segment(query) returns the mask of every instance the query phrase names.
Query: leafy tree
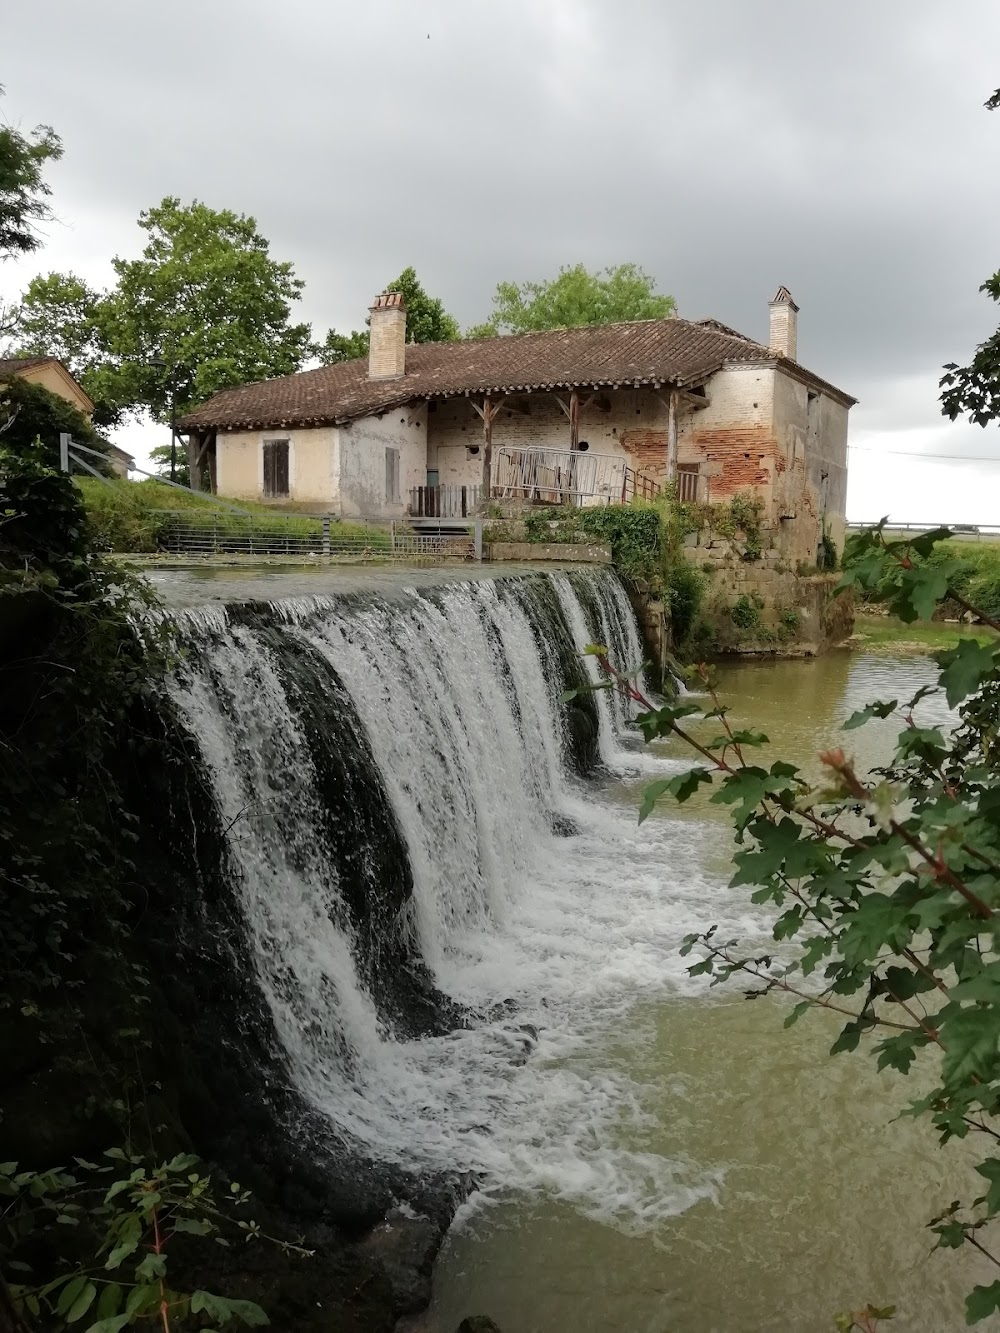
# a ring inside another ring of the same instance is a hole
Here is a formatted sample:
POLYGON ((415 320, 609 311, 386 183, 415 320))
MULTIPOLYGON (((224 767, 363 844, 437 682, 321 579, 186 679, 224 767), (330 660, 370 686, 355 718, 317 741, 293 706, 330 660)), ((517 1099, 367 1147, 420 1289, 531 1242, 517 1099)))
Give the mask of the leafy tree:
MULTIPOLYGON (((407 342, 414 343, 453 341, 461 337, 457 321, 445 311, 442 300, 427 295, 412 266, 403 270, 399 277, 387 284, 384 290, 402 293, 405 302, 407 342)), ((317 352, 325 365, 367 356, 369 348, 369 335, 367 330, 357 331, 344 335, 331 330, 317 352)))
MULTIPOLYGON (((845 1019, 830 1054, 867 1049, 880 1070, 921 1071, 924 1085, 904 1114, 930 1118, 943 1144, 960 1138, 980 1143, 985 1154, 975 1169, 982 1181, 973 1199, 950 1202, 927 1223, 937 1248, 975 1247, 1000 1266, 1000 1150, 1000 771, 994 753, 1000 726, 1000 640, 965 639, 937 656, 938 682, 906 700, 876 700, 843 723, 848 732, 876 718, 899 722, 893 756, 882 768, 863 773, 839 744, 820 755, 825 777, 815 784, 794 763, 758 759, 769 739, 754 728, 734 726, 705 666, 693 673, 712 703, 679 701, 660 707, 645 698, 632 673, 618 670, 600 645, 590 647, 605 676, 600 688, 619 688, 642 709, 636 720, 647 740, 675 735, 699 755, 699 766, 647 786, 638 818, 645 819, 663 796, 686 802, 698 791, 730 810, 737 843, 731 885, 773 911, 773 949, 749 954, 737 939, 723 939, 714 927, 687 937, 682 952, 699 954, 689 973, 710 977, 713 985, 737 978, 749 1000, 777 991, 794 999, 785 1027, 818 1006, 845 1019), (917 711, 922 697, 940 692, 957 715, 952 727, 924 726, 917 711), (702 714, 711 727, 706 733, 694 716, 702 714)), ((886 541, 882 523, 848 540, 840 590, 883 588, 891 612, 908 622, 929 617, 939 602, 949 598, 1000 634, 1000 622, 977 610, 953 582, 960 562, 929 559, 947 529, 899 541, 886 541)), ((969 1325, 1000 1311, 1000 1281, 975 1287, 965 1303, 969 1325)), ((839 1318, 838 1328, 865 1328, 893 1311, 872 1308, 839 1318)))
MULTIPOLYGON (((149 449, 149 456, 154 465, 155 474, 159 477, 170 480, 171 466, 171 445, 159 445, 149 449)), ((186 486, 190 486, 190 473, 189 462, 181 449, 177 454, 175 479, 178 483, 186 486)))
POLYGON ((623 321, 666 318, 676 313, 676 303, 673 297, 656 293, 654 280, 635 264, 625 264, 590 273, 583 264, 561 268, 557 277, 549 281, 524 283, 500 282, 493 299, 494 310, 489 319, 469 331, 470 337, 490 337, 506 333, 520 333, 553 328, 605 324, 623 321))
MULTIPOLYGON (((940 381, 943 414, 954 420, 964 414, 973 423, 983 426, 1000 416, 1000 328, 978 346, 969 365, 960 368, 955 362, 944 365, 945 373, 940 381)), ((981 285, 980 290, 987 293, 993 301, 1000 302, 1000 270, 981 285)), ((985 105, 990 110, 1000 109, 1000 88, 990 96, 985 105)))
POLYGON ((157 419, 166 420, 173 395, 179 415, 225 387, 295 372, 311 352, 309 325, 291 323, 292 306, 303 288, 290 263, 274 260, 253 218, 196 202, 186 206, 169 196, 139 216, 139 225, 149 238, 139 260, 113 259, 117 283, 108 293, 95 293, 71 273, 34 279, 23 300, 22 323, 29 351, 59 350, 101 410, 95 417, 108 424, 128 413, 148 409, 157 419), (159 371, 148 363, 160 357, 167 368, 159 371))
POLYGON ((107 359, 100 322, 102 295, 73 273, 65 274, 51 273, 33 279, 27 288, 18 311, 18 337, 21 350, 29 355, 49 355, 57 357, 81 383, 87 373, 107 359))
MULTIPOLYGON (((22 453, 33 449, 36 441, 40 441, 43 458, 48 466, 59 467, 59 434, 68 433, 81 445, 104 452, 107 445, 83 414, 69 402, 40 385, 15 376, 0 389, 0 442, 5 448, 22 453)), ((87 458, 92 466, 100 466, 99 460, 87 458)))
POLYGON ((43 176, 46 165, 62 156, 61 140, 49 126, 39 126, 26 135, 8 124, 0 124, 0 259, 34 251, 42 244, 37 228, 52 217, 48 201, 51 191, 43 176))

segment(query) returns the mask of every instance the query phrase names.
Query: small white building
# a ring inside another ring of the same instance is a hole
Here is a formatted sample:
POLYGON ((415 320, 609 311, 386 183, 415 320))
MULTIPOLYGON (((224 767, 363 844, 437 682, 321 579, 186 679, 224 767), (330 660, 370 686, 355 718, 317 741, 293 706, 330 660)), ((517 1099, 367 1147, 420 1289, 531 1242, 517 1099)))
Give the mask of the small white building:
POLYGON ((465 515, 487 496, 588 503, 622 500, 676 480, 683 498, 716 503, 743 491, 762 496, 765 522, 779 530, 789 557, 812 560, 825 528, 840 543, 846 504, 847 418, 854 399, 796 361, 797 307, 785 287, 771 301, 769 342, 761 344, 714 320, 665 319, 562 329, 505 337, 432 344, 406 343, 406 310, 398 293, 380 294, 371 308, 370 357, 220 392, 178 424, 188 438, 194 477, 207 465, 218 494, 350 517, 397 520, 411 514, 465 515))

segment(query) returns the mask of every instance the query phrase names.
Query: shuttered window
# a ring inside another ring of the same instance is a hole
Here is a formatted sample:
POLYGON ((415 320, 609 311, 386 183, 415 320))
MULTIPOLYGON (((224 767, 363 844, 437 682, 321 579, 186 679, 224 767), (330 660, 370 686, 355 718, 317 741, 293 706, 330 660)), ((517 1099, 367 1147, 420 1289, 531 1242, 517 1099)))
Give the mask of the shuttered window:
POLYGON ((386 448, 385 453, 386 477, 385 494, 387 502, 396 503, 400 502, 400 451, 395 448, 386 448))
POLYGON ((285 439, 263 441, 263 491, 265 498, 274 498, 289 497, 289 441, 285 439))

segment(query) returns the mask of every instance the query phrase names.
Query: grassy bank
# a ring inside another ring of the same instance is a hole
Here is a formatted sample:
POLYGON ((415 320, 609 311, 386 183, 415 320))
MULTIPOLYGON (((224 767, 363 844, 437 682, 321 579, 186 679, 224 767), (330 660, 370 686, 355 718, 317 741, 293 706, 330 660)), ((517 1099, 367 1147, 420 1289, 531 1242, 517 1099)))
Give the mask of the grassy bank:
POLYGON ((909 652, 927 654, 953 647, 963 638, 972 638, 985 643, 994 641, 997 637, 994 631, 986 627, 962 625, 956 622, 919 622, 908 624, 889 616, 859 615, 855 622, 855 633, 849 641, 849 646, 870 651, 884 651, 892 653, 909 652))
MULTIPOLYGON (((950 539, 936 544, 930 556, 924 561, 917 555, 910 556, 915 564, 926 563, 933 568, 952 566, 949 573, 949 582, 956 591, 983 612, 994 618, 1000 617, 1000 542, 970 542, 957 539, 950 539)), ((956 604, 945 602, 938 611, 946 618, 957 617, 960 609, 956 604)), ((889 588, 880 586, 866 599, 873 604, 883 601, 889 588)), ((899 539, 899 534, 887 533, 889 539, 899 539)))
MULTIPOLYGON (((321 522, 317 516, 279 511, 260 503, 239 501, 235 507, 243 513, 149 478, 138 483, 121 480, 107 484, 95 478, 77 478, 97 548, 115 552, 150 553, 161 550, 169 525, 179 517, 188 526, 235 537, 244 535, 252 527, 255 533, 306 537, 317 533, 321 522)), ((389 547, 388 535, 364 525, 333 521, 330 532, 331 541, 366 540, 368 545, 389 547)))

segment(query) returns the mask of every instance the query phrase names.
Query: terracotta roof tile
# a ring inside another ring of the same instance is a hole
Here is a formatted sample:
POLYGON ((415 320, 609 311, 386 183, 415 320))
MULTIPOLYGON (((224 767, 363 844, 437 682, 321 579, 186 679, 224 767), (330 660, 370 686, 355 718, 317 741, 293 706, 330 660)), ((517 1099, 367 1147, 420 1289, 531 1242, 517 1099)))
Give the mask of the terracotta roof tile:
MULTIPOLYGON (((369 381, 367 357, 221 392, 179 421, 181 429, 214 428, 231 430, 333 424, 388 410, 413 399, 440 398, 469 393, 504 393, 584 387, 638 387, 653 384, 672 384, 682 387, 698 383, 727 362, 772 362, 779 358, 766 347, 713 323, 670 319, 560 329, 480 340, 406 345, 406 375, 394 380, 369 381)), ((780 358, 792 373, 829 390, 848 403, 855 400, 790 361, 780 358)))
POLYGON ((0 380, 38 365, 43 365, 57 360, 57 358, 45 355, 7 358, 0 358, 0 380))

